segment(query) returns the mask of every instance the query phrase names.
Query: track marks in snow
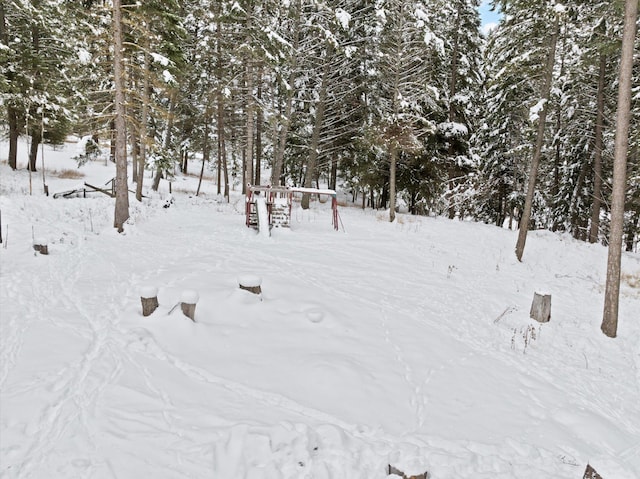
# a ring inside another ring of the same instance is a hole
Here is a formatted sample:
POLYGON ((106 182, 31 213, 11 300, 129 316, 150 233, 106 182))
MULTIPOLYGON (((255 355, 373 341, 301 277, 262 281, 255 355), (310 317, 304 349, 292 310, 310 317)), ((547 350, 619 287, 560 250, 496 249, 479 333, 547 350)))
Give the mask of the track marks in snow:
MULTIPOLYGON (((4 390, 5 382, 11 371, 15 365, 16 361, 23 344, 25 334, 31 324, 26 317, 18 318, 16 313, 12 311, 5 311, 2 315, 2 320, 0 324, 0 390, 4 390)), ((20 296, 18 293, 20 285, 8 280, 8 283, 2 285, 2 303, 7 304, 11 301, 16 301, 20 296), (8 299, 4 299, 5 294, 8 299)))
POLYGON ((416 419, 416 426, 414 431, 418 431, 422 429, 426 419, 426 410, 428 406, 428 398, 425 392, 425 387, 429 382, 433 374, 433 370, 427 368, 425 378, 421 380, 417 376, 414 369, 404 357, 402 349, 398 343, 393 338, 393 334, 390 328, 390 321, 385 309, 389 309, 389 304, 384 301, 382 303, 384 308, 379 317, 384 335, 385 343, 389 345, 396 360, 403 370, 403 376, 405 380, 412 392, 412 396, 410 402, 415 411, 416 419))
POLYGON ((332 424, 346 430, 356 433, 360 430, 357 426, 344 421, 334 416, 311 407, 305 406, 296 401, 277 393, 264 391, 215 375, 204 369, 183 360, 160 347, 150 335, 144 335, 138 343, 132 343, 130 347, 135 351, 143 353, 155 358, 166 362, 194 381, 218 386, 240 397, 253 400, 263 405, 294 412, 300 415, 314 420, 318 422, 332 424))

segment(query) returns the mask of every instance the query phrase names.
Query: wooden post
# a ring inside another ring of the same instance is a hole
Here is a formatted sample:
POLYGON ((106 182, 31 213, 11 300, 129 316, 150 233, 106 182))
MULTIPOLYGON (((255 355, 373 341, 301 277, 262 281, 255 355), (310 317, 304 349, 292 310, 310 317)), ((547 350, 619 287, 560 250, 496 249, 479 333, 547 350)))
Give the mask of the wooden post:
POLYGON ((152 314, 156 310, 159 305, 157 297, 157 287, 146 287, 141 290, 142 315, 146 317, 152 314))
POLYGON ((238 277, 239 288, 245 290, 257 295, 261 295, 261 283, 262 279, 258 276, 252 275, 242 275, 238 277))
POLYGON ((534 292, 534 296, 530 312, 530 317, 534 319, 539 322, 544 323, 550 321, 551 311, 551 296, 550 294, 534 292))
POLYGON ((181 300, 181 309, 184 315, 190 318, 195 323, 195 310, 199 297, 197 291, 187 290, 182 293, 181 300))

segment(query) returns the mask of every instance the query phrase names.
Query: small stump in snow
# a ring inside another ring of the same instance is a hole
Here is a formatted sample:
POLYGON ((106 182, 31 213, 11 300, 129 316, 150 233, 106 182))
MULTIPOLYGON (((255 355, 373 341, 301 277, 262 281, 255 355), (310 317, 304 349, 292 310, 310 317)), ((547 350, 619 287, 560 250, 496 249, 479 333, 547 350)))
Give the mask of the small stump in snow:
POLYGON ((39 241, 33 244, 33 249, 43 255, 48 255, 48 245, 45 243, 47 242, 39 241))
POLYGON ((408 476, 403 472, 393 466, 389 465, 388 464, 387 473, 389 475, 395 475, 400 477, 404 479, 428 479, 428 473, 426 470, 424 473, 416 475, 412 475, 408 476))
POLYGON ((549 294, 535 292, 530 312, 530 317, 534 319, 539 322, 544 323, 550 321, 551 309, 551 295, 549 294))
POLYGON ((583 479, 603 479, 590 464, 587 464, 583 479))
POLYGON ((261 295, 261 279, 259 276, 251 275, 243 275, 238 277, 238 281, 240 289, 245 290, 257 295, 261 295))
POLYGON ((141 290, 142 315, 146 317, 152 314, 156 310, 159 305, 157 297, 157 288, 153 287, 146 287, 141 290))
POLYGON ((195 310, 199 297, 198 293, 194 291, 189 290, 182 292, 181 301, 181 309, 184 315, 188 317, 195 322, 195 310))

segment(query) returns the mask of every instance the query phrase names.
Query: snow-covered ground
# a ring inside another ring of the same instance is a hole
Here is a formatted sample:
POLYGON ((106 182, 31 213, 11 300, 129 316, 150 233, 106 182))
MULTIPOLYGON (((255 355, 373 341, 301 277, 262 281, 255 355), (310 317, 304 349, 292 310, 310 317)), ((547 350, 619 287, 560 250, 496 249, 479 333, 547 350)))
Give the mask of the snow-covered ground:
MULTIPOLYGON (((112 228, 114 200, 100 194, 85 198, 54 199, 43 194, 42 171, 32 176, 32 196, 26 170, 11 172, 6 163, 6 143, 0 146, 0 204, 3 243, 0 247, 0 478, 186 478, 249 479, 302 478, 365 479, 387 478, 387 464, 410 475, 429 471, 431 479, 581 479, 588 462, 606 479, 640 478, 640 255, 624 253, 618 339, 609 339, 600 332, 607 249, 543 231, 530 233, 523 264, 515 260, 516 233, 487 225, 402 215, 391 225, 382 211, 340 208, 344 231, 332 230, 330 204, 314 203, 310 211, 294 206, 291 230, 274 229, 271 238, 244 227, 243 198, 235 191, 229 204, 217 201, 213 181, 206 179, 201 197, 194 196, 198 178, 178 176, 173 184, 173 203, 166 209, 167 184, 140 204, 131 196, 131 220, 121 235, 112 228), (542 326, 528 317, 535 291, 552 294, 552 320, 542 326), (186 290, 199 295, 194 324, 175 307, 186 290), (149 317, 142 317, 140 294, 158 287, 159 308, 149 317), (239 275, 261 278, 262 297, 238 289, 239 275), (50 255, 35 254, 32 241, 47 243, 50 255)), ((46 181, 52 194, 84 183, 103 184, 115 175, 113 165, 94 160, 78 170, 69 157, 75 154, 75 145, 46 153, 46 181), (70 170, 86 176, 64 180, 70 170)))

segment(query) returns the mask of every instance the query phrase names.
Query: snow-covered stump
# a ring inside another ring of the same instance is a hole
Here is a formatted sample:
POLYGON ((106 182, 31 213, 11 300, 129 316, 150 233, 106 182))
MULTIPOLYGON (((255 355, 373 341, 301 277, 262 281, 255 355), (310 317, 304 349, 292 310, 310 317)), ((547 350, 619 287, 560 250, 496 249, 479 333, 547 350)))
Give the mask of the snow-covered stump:
POLYGON ((45 240, 34 240, 33 249, 43 255, 48 255, 48 246, 45 240))
POLYGON ((150 315, 156 310, 159 305, 157 297, 157 287, 144 287, 140 293, 141 295, 142 313, 145 317, 150 315))
POLYGON ((546 293, 534 292, 534 296, 530 312, 530 317, 534 319, 539 322, 544 323, 550 321, 551 309, 551 295, 546 293))
POLYGON ((261 277, 254 275, 242 275, 238 277, 239 288, 250 292, 257 295, 261 295, 261 277))
POLYGON ((199 294, 195 291, 187 290, 182 293, 181 300, 181 309, 184 315, 188 317, 195 323, 195 311, 196 305, 199 299, 199 294))
POLYGON ((403 479, 428 479, 428 472, 425 472, 421 474, 408 476, 403 472, 391 465, 388 465, 387 472, 388 475, 394 475, 402 478, 403 479))
POLYGON ((583 478, 584 479, 603 479, 590 464, 587 464, 583 478))

